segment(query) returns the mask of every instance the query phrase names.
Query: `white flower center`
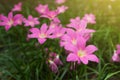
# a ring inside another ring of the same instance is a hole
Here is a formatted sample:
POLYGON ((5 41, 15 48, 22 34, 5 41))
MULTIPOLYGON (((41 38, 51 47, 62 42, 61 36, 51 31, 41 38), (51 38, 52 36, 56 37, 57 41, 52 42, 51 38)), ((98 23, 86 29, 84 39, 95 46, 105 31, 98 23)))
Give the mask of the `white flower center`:
POLYGON ((8 25, 10 25, 10 26, 14 24, 12 23, 14 23, 12 19, 10 19, 10 22, 9 20, 8 25))
POLYGON ((46 38, 46 34, 42 33, 43 34, 39 34, 39 38, 46 38))
POLYGON ((85 52, 81 50, 79 50, 77 54, 78 54, 79 57, 84 57, 85 56, 85 52))
POLYGON ((76 39, 72 39, 72 44, 74 45, 78 44, 77 43, 76 39))

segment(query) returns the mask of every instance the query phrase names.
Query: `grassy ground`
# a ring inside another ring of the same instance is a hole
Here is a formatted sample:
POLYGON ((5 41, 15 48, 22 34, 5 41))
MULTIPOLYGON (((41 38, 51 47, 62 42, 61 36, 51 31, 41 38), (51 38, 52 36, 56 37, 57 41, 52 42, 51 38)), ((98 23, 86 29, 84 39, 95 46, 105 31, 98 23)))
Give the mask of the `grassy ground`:
MULTIPOLYGON (((94 25, 88 25, 88 27, 96 30, 96 32, 93 36, 93 37, 89 42, 88 44, 91 43, 97 46, 99 49, 95 54, 99 57, 100 61, 101 62, 97 64, 92 62, 87 65, 78 65, 76 70, 69 70, 70 64, 65 61, 64 49, 62 52, 58 45, 58 41, 57 40, 53 41, 48 40, 44 45, 39 45, 36 40, 34 40, 26 41, 26 37, 27 31, 23 26, 14 27, 7 32, 5 31, 3 27, 0 27, 0 80, 120 80, 120 64, 118 63, 114 63, 111 61, 111 57, 115 48, 116 44, 120 43, 120 23, 119 25, 120 19, 120 15, 119 17, 120 11, 120 4, 119 6, 120 1, 118 0, 114 2, 113 2, 109 0, 69 0, 65 3, 69 8, 69 10, 65 13, 59 16, 63 24, 64 25, 68 23, 70 18, 73 18, 77 16, 83 17, 85 13, 94 13, 96 16, 97 23, 94 25), (55 74, 51 72, 49 68, 46 64, 46 58, 47 54, 43 51, 45 47, 47 47, 51 50, 53 50, 58 53, 61 54, 61 58, 64 64, 64 66, 59 67, 59 73, 55 74)), ((22 1, 23 3, 23 10, 22 14, 27 17, 30 14, 36 16, 38 15, 34 9, 35 5, 36 7, 38 3, 44 3, 42 4, 48 3, 52 10, 57 5, 54 5, 53 0, 15 0, 13 3, 13 0, 6 0, 2 1, 2 0, 0 2, 0 13, 3 13, 7 15, 8 13, 15 3, 22 1)))

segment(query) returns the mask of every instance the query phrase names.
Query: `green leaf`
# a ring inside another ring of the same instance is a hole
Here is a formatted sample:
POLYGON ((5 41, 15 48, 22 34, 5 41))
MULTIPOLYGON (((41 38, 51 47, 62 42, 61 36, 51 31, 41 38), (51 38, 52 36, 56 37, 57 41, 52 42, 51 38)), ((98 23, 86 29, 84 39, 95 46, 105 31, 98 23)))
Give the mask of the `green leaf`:
POLYGON ((118 72, 110 73, 108 74, 104 80, 107 80, 114 75, 118 74, 119 72, 120 74, 120 71, 116 71, 118 72))

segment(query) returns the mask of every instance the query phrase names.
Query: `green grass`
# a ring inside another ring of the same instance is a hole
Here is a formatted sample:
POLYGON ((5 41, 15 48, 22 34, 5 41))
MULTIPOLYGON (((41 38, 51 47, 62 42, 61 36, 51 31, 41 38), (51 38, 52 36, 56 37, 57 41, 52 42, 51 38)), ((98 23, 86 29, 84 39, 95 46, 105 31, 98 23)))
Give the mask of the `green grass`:
MULTIPOLYGON (((118 63, 113 63, 111 60, 112 55, 115 48, 116 44, 120 43, 120 32, 119 28, 120 24, 119 23, 120 19, 119 15, 120 13, 119 8, 120 10, 119 0, 116 0, 116 2, 111 2, 108 0, 78 0, 67 0, 69 1, 65 3, 69 8, 69 10, 65 13, 60 15, 59 17, 61 20, 64 26, 69 23, 69 19, 78 16, 82 17, 86 13, 94 13, 96 16, 97 20, 97 24, 93 25, 88 25, 89 28, 93 29, 97 30, 96 31, 91 39, 88 43, 89 44, 93 44, 97 46, 99 50, 94 53, 98 56, 100 60, 99 64, 91 62, 87 65, 82 65, 84 64, 78 65, 76 66, 76 70, 70 70, 70 65, 73 63, 67 63, 65 59, 66 59, 66 56, 64 50, 59 47, 58 40, 48 40, 45 44, 41 45, 38 44, 37 40, 33 39, 29 41, 26 41, 27 31, 27 29, 22 26, 12 27, 7 33, 2 26, 1 28, 0 26, 0 80, 120 80, 120 64, 118 63), (48 48, 50 52, 51 51, 54 51, 60 54, 60 58, 61 58, 64 64, 64 65, 59 67, 59 73, 55 74, 51 71, 46 63, 46 57, 48 56, 44 48, 48 48), (112 10, 109 10, 108 7, 109 4, 112 5, 112 10)), ((22 1, 23 3, 23 10, 22 14, 27 17, 30 13, 31 14, 35 16, 39 16, 38 15, 34 9, 34 7, 38 5, 37 4, 41 2, 42 4, 48 3, 51 9, 54 9, 56 5, 55 6, 52 0, 22 0, 17 0, 13 2, 13 0, 3 0, 5 1, 0 1, 0 5, 1 9, 0 8, 0 13, 4 13, 6 16, 10 10, 13 6, 13 4, 18 3, 16 2, 22 1)), ((47 21, 41 19, 42 23, 47 21)))

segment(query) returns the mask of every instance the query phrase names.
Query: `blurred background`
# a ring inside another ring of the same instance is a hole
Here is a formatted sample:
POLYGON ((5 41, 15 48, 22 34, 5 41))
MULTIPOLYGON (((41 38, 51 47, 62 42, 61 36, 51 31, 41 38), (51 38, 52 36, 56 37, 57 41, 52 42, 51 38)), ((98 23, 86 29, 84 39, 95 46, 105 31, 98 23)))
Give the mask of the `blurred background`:
MULTIPOLYGON (((97 20, 97 24, 106 25, 107 28, 107 24, 108 25, 116 27, 120 26, 119 22, 120 20, 120 10, 119 12, 120 8, 120 0, 66 0, 68 1, 64 4, 69 7, 69 8, 65 14, 64 12, 62 19, 63 23, 68 23, 69 19, 72 18, 76 17, 77 16, 82 16, 80 17, 84 16, 84 14, 88 13, 92 13, 96 15, 97 20)), ((14 4, 17 4, 19 2, 23 2, 23 9, 24 13, 36 14, 35 13, 37 12, 33 9, 40 3, 45 4, 49 4, 49 8, 50 6, 53 10, 54 9, 56 5, 54 4, 54 0, 13 0, 15 1, 11 0, 1 0, 0 3, 0 13, 2 13, 6 14, 13 8, 14 4)), ((100 27, 99 25, 98 27, 100 27)))

